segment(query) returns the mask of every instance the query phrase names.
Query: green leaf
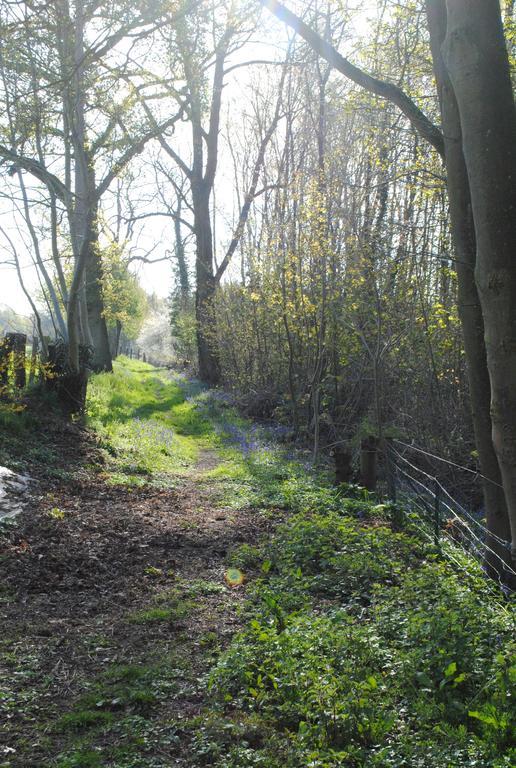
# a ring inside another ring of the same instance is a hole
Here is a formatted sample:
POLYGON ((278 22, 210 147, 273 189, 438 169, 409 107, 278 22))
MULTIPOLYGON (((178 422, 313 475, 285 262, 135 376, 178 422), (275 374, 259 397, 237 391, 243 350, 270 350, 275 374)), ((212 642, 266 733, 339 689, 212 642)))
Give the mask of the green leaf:
POLYGON ((468 714, 471 717, 477 719, 485 724, 490 725, 496 728, 498 727, 498 723, 497 719, 493 716, 479 711, 469 711, 468 714))
POLYGON ((456 662, 451 662, 445 670, 444 674, 446 678, 452 677, 456 672, 457 670, 457 666, 456 662))

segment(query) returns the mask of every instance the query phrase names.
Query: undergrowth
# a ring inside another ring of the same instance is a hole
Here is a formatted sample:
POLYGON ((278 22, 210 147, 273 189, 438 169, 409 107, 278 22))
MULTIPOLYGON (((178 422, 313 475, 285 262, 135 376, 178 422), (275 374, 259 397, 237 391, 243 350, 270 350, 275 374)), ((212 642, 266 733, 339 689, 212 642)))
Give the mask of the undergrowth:
MULTIPOLYGON (((53 768, 165 768, 173 764, 229 768, 509 768, 516 764, 516 661, 513 606, 485 581, 480 566, 468 561, 468 575, 454 570, 422 534, 417 521, 353 486, 335 488, 325 467, 314 469, 305 453, 294 449, 274 426, 257 426, 240 417, 226 396, 142 363, 122 358, 115 365, 115 374, 93 376, 89 387, 87 419, 105 453, 109 481, 128 485, 175 484, 185 475, 209 488, 210 498, 233 513, 249 508, 268 518, 275 532, 264 541, 248 541, 227 553, 225 563, 244 572, 246 597, 238 633, 222 642, 213 615, 196 640, 179 634, 176 651, 164 650, 166 638, 211 597, 224 599, 227 588, 221 581, 173 581, 170 588, 126 615, 127 625, 142 632, 141 657, 114 664, 81 683, 82 693, 59 716, 41 723, 41 741, 57 739, 59 751, 48 764, 53 768), (181 711, 181 701, 203 696, 200 715, 181 711), (196 472, 196 464, 206 451, 218 457, 215 466, 196 472), (153 655, 150 659, 143 638, 153 637, 153 655)), ((24 415, 19 422, 9 413, 6 424, 14 436, 31 428, 24 415)), ((157 579, 174 577, 150 566, 145 575, 157 579)))
POLYGON ((210 675, 212 712, 194 738, 201 759, 220 768, 272 766, 331 768, 342 765, 351 768, 395 767, 450 768, 457 766, 508 767, 514 765, 516 736, 516 658, 514 640, 514 615, 481 577, 465 582, 421 542, 416 529, 394 532, 388 521, 377 520, 373 503, 348 504, 344 499, 341 512, 302 513, 281 527, 259 551, 245 547, 232 558, 254 570, 256 576, 249 593, 247 627, 218 661, 210 675), (254 730, 243 736, 251 718, 254 730))

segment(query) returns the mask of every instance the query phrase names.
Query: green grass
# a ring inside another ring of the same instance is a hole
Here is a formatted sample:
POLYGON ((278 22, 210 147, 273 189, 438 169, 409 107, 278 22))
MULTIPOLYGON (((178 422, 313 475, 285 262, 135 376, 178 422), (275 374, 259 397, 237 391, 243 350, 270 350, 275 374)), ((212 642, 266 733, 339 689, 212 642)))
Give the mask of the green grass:
POLYGON ((121 357, 114 364, 114 374, 99 374, 91 378, 88 390, 87 407, 87 424, 97 432, 110 457, 109 465, 112 482, 140 485, 150 481, 170 482, 171 478, 188 473, 195 464, 202 449, 209 446, 214 439, 212 423, 196 408, 195 401, 186 401, 184 389, 164 371, 156 369, 147 364, 121 357))

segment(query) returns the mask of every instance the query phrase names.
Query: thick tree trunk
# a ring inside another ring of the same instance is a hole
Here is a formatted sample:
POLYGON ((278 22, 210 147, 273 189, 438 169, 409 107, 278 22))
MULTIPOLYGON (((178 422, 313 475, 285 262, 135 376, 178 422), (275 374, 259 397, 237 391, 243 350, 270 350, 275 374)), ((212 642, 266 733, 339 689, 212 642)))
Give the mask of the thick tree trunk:
POLYGON ((516 116, 501 18, 499 0, 447 0, 447 32, 443 47, 443 56, 458 104, 462 133, 462 145, 468 177, 476 239, 476 259, 475 276, 483 314, 487 357, 491 388, 491 416, 493 441, 499 462, 512 533, 512 558, 516 562, 516 242, 516 116))
POLYGON ((101 289, 102 268, 98 246, 97 213, 97 194, 93 161, 89 150, 85 116, 86 112, 84 74, 84 6, 82 1, 77 1, 74 25, 74 99, 71 131, 75 165, 75 200, 71 219, 72 241, 76 263, 74 278, 69 298, 68 312, 69 358, 72 369, 76 371, 79 360, 79 342, 94 348, 90 364, 95 371, 113 370, 106 324, 103 314, 104 310, 101 289), (83 298, 87 301, 85 308, 83 298))
POLYGON ((440 51, 446 35, 446 13, 445 0, 426 0, 428 23, 435 74, 441 108, 451 225, 455 251, 458 282, 458 305, 462 326, 468 376, 473 425, 481 470, 486 479, 483 483, 484 502, 488 529, 491 535, 486 542, 486 565, 491 576, 507 580, 507 574, 503 573, 503 562, 510 564, 510 552, 499 543, 499 539, 510 540, 511 534, 500 470, 492 439, 492 428, 490 412, 491 391, 484 338, 484 325, 479 297, 474 277, 476 254, 476 244, 468 178, 463 154, 460 118, 456 99, 440 51))
POLYGON ((196 314, 199 375, 201 380, 212 386, 220 383, 220 367, 217 346, 216 316, 214 307, 216 288, 213 266, 213 248, 211 222, 209 206, 209 191, 201 185, 193 194, 197 254, 196 261, 196 314))
POLYGON ((102 265, 97 231, 95 225, 88 236, 90 244, 88 258, 86 264, 86 296, 89 327, 92 339, 93 353, 90 367, 97 372, 103 371, 112 372, 112 360, 107 327, 104 315, 104 306, 102 292, 102 265))

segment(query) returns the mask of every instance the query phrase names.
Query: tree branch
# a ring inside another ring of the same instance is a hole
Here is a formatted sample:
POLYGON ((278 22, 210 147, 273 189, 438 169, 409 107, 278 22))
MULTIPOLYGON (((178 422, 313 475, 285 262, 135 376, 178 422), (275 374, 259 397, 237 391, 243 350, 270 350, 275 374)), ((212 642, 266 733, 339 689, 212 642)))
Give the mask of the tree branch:
POLYGON ((310 46, 317 53, 342 74, 365 90, 378 96, 396 105, 407 118, 420 135, 434 147, 441 157, 444 157, 444 139, 442 133, 402 89, 392 83, 375 78, 351 63, 300 18, 276 0, 259 0, 262 5, 301 36, 310 46))
POLYGON ((19 155, 0 144, 0 156, 12 163, 12 167, 8 170, 10 175, 14 175, 17 170, 21 169, 30 173, 47 187, 50 193, 55 195, 60 201, 65 202, 67 191, 65 186, 58 177, 48 171, 46 167, 39 161, 19 155))
POLYGON ((287 62, 284 62, 284 67, 281 78, 279 89, 279 93, 273 118, 261 142, 254 167, 250 186, 241 209, 238 222, 233 237, 224 257, 215 274, 215 282, 218 284, 227 268, 241 239, 246 224, 248 219, 252 203, 257 195, 257 189, 261 171, 265 160, 265 154, 270 141, 276 129, 281 118, 282 95, 287 69, 287 62))
POLYGON ((136 142, 130 146, 128 150, 116 161, 109 172, 98 186, 96 192, 96 198, 99 199, 108 188, 112 182, 125 167, 129 163, 131 159, 142 152, 148 142, 154 138, 158 138, 162 137, 162 133, 173 125, 179 120, 182 114, 182 110, 174 116, 161 125, 155 124, 152 131, 148 132, 136 142))

